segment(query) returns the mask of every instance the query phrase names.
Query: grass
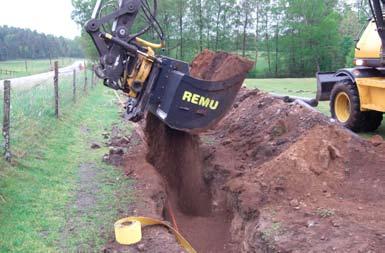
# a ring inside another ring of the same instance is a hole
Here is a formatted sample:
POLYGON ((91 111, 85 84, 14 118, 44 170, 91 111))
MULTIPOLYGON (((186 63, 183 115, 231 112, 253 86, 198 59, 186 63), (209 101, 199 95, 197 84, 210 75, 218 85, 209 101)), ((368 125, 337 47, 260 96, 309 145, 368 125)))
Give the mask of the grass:
MULTIPOLYGON (((106 238, 103 233, 110 234, 113 222, 117 216, 115 207, 123 204, 117 201, 117 192, 129 192, 130 182, 123 180, 121 172, 102 163, 100 158, 107 152, 106 148, 90 151, 90 141, 102 141, 101 133, 110 128, 113 123, 119 121, 119 116, 112 92, 100 86, 93 90, 89 91, 90 95, 81 97, 75 106, 68 106, 63 108, 61 120, 56 120, 50 115, 46 118, 44 131, 38 129, 30 131, 35 131, 35 138, 27 141, 34 148, 26 149, 27 153, 12 166, 8 165, 0 158, 0 194, 4 200, 0 199, 0 252, 77 252, 80 246, 84 252, 100 252, 106 238), (79 169, 81 164, 90 163, 97 167, 98 172, 95 180, 100 181, 97 194, 96 202, 90 213, 79 214, 77 208, 74 204, 79 186, 79 169), (63 236, 67 222, 74 216, 78 216, 78 222, 87 226, 79 226, 74 233, 63 236)), ((30 128, 39 127, 30 124, 30 128)))
MULTIPOLYGON (((252 74, 258 76, 262 76, 268 74, 268 59, 266 53, 267 52, 261 51, 259 52, 258 53, 258 58, 255 67, 254 71, 251 71, 252 74)), ((245 53, 245 57, 253 61, 257 60, 256 59, 256 55, 255 51, 246 51, 245 53)), ((243 55, 243 53, 240 49, 239 51, 233 52, 234 54, 243 55)), ((271 59, 273 59, 273 54, 272 52, 271 59)))
POLYGON ((76 61, 76 59, 68 58, 61 58, 59 59, 53 59, 50 61, 49 59, 29 60, 20 60, 4 61, 0 61, 0 79, 21 77, 35 74, 47 72, 52 70, 54 61, 59 61, 59 67, 69 66, 76 61), (16 72, 14 73, 5 73, 5 70, 16 72), (25 67, 27 62, 27 68, 25 67))
POLYGON ((271 226, 265 229, 262 234, 263 237, 271 239, 272 237, 276 236, 281 233, 282 229, 282 224, 278 222, 275 222, 271 224, 271 226))
POLYGON ((316 214, 320 217, 323 218, 327 218, 331 217, 335 215, 335 211, 331 209, 324 208, 320 208, 316 210, 316 214))
MULTIPOLYGON (((315 98, 317 89, 317 83, 315 78, 288 78, 286 79, 247 79, 245 82, 247 87, 252 88, 257 88, 263 91, 268 92, 284 95, 294 96, 308 98, 315 98)), ((320 112, 330 117, 330 113, 329 102, 320 102, 317 108, 320 112)), ((364 133, 360 135, 364 137, 369 139, 374 134, 378 134, 385 137, 385 120, 382 125, 376 132, 372 133, 364 133)))
POLYGON ((275 242, 275 237, 276 237, 283 233, 283 229, 282 224, 278 222, 273 222, 270 227, 265 228, 261 233, 261 238, 264 242, 268 248, 270 250, 275 251, 274 240, 275 242))
MULTIPOLYGON (((11 94, 11 140, 14 154, 20 158, 23 157, 26 150, 33 149, 36 143, 34 140, 37 136, 41 136, 51 128, 50 123, 55 116, 54 103, 54 94, 52 80, 48 80, 43 82, 37 86, 28 90, 24 90, 12 89, 11 94)), ((72 83, 72 76, 59 76, 59 84, 60 110, 66 111, 68 108, 73 106, 72 83)), ((83 95, 84 79, 84 72, 82 72, 77 74, 77 92, 79 97, 83 95)), ((3 95, 1 91, 0 100, 2 106, 3 95)), ((2 116, 3 110, 0 110, 0 118, 4 117, 2 116)), ((0 145, 3 141, 2 136, 0 136, 0 145)), ((90 73, 88 73, 88 77, 90 77, 90 73)))
MULTIPOLYGON (((267 78, 279 76, 288 76, 288 73, 282 73, 282 69, 278 68, 278 73, 276 76, 275 71, 275 61, 276 56, 275 52, 270 52, 270 70, 269 67, 269 62, 268 55, 266 51, 259 51, 258 54, 258 59, 256 59, 256 55, 255 51, 246 51, 245 53, 245 57, 253 61, 256 61, 255 68, 251 71, 250 71, 248 76, 251 78, 267 78)), ((232 53, 234 53, 242 56, 243 52, 240 50, 238 51, 232 53)), ((284 60, 281 55, 279 61, 279 62, 283 62, 284 60)))

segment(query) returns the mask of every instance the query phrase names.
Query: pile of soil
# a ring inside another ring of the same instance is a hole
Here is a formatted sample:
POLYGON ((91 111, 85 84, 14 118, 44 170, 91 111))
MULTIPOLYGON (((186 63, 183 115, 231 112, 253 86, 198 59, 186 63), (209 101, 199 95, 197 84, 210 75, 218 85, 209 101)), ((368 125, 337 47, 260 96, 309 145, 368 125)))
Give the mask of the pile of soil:
POLYGON ((218 192, 213 198, 232 209, 234 216, 231 227, 231 238, 238 243, 238 252, 381 252, 385 247, 385 216, 381 211, 385 206, 385 185, 381 183, 385 178, 385 144, 380 140, 369 142, 333 123, 323 115, 297 104, 287 104, 259 91, 243 91, 239 98, 236 107, 216 129, 203 137, 209 140, 203 147, 209 152, 205 174, 212 180, 211 186, 218 192))
MULTIPOLYGON (((191 64, 190 75, 193 77, 211 81, 221 81, 226 80, 233 77, 244 74, 246 78, 246 74, 251 70, 255 63, 237 55, 231 54, 224 52, 214 52, 206 49, 195 58, 191 64)), ((238 84, 239 87, 242 87, 243 81, 238 84)))
MULTIPOLYGON (((296 103, 288 104, 260 91, 242 89, 231 112, 213 129, 199 136, 193 136, 169 129, 153 116, 147 118, 146 134, 148 143, 141 141, 131 142, 125 161, 126 175, 137 179, 138 204, 133 214, 164 218, 176 224, 179 229, 199 252, 382 252, 385 247, 385 188, 385 144, 380 136, 368 141, 337 125, 328 118, 315 111, 296 103)), ((208 79, 212 73, 215 77, 215 69, 204 65, 207 61, 199 55, 196 61, 201 68, 195 76, 208 79)), ((161 250, 165 252, 183 252, 171 237, 161 250)), ((141 242, 150 249, 154 246, 154 241, 159 242, 157 237, 141 242)), ((161 236, 170 235, 164 228, 155 228, 161 236)))

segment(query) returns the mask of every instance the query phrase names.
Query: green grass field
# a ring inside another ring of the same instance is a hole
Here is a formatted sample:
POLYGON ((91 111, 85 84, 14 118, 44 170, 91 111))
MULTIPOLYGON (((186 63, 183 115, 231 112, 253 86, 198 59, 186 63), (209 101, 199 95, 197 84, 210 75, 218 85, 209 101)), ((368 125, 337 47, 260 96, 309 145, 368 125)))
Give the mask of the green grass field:
MULTIPOLYGON (((268 67, 268 60, 265 52, 261 51, 258 53, 258 57, 256 67, 257 73, 261 73, 267 71, 268 67)), ((246 51, 246 53, 245 57, 251 60, 255 61, 256 59, 256 55, 254 51, 246 51)), ((237 55, 242 55, 242 51, 239 51, 235 53, 239 54, 237 55)), ((274 55, 270 56, 273 57, 273 56, 274 55)))
MULTIPOLYGON (((317 84, 315 78, 289 78, 287 79, 247 79, 245 82, 247 87, 252 88, 257 88, 263 91, 268 92, 284 95, 294 96, 308 98, 316 98, 317 84)), ((330 116, 329 102, 321 102, 317 108, 319 111, 328 116, 330 116)), ((374 134, 379 134, 385 138, 385 120, 383 124, 374 134)), ((361 134, 365 137, 369 137, 373 135, 373 133, 368 134, 361 134)))
POLYGON ((68 58, 62 58, 58 59, 54 59, 50 61, 49 59, 33 60, 20 60, 4 61, 0 61, 0 79, 21 77, 35 74, 47 72, 52 70, 52 65, 56 60, 59 61, 59 66, 62 67, 70 65, 76 61, 76 59, 68 58), (15 71, 15 73, 4 72, 7 71, 15 71), (27 62, 27 68, 25 67, 27 62))
MULTIPOLYGON (((131 182, 124 179, 122 172, 101 162, 104 153, 108 153, 108 148, 102 148, 98 150, 91 150, 90 146, 92 142, 103 143, 102 133, 110 130, 112 124, 120 122, 116 99, 112 92, 100 85, 89 92, 88 96, 80 95, 76 104, 68 104, 63 107, 61 119, 57 120, 53 117, 52 108, 23 116, 29 136, 24 142, 21 135, 18 140, 23 144, 13 142, 14 148, 19 149, 27 145, 23 155, 16 158, 13 166, 8 165, 0 157, 0 252, 100 252, 108 237, 113 234, 113 223, 118 216, 117 209, 126 210, 131 197, 130 192, 131 182), (85 206, 79 203, 79 197, 83 194, 93 197, 92 203, 85 206), (33 117, 40 113, 45 115, 41 119, 33 121, 33 117), (86 167, 92 168, 92 173, 81 171, 86 167), (126 196, 124 200, 116 198, 122 195, 126 196)), ((130 125, 123 125, 124 131, 131 132, 130 125)))
MULTIPOLYGON (((258 57, 257 62, 255 66, 255 70, 253 71, 251 71, 253 75, 255 75, 258 77, 267 74, 268 70, 268 60, 265 52, 261 51, 258 53, 258 57)), ((254 51, 246 51, 245 57, 253 61, 257 60, 256 59, 256 55, 254 51)), ((238 51, 236 52, 232 52, 234 53, 242 56, 243 52, 242 51, 238 51)), ((273 57, 273 55, 270 56, 273 57)))

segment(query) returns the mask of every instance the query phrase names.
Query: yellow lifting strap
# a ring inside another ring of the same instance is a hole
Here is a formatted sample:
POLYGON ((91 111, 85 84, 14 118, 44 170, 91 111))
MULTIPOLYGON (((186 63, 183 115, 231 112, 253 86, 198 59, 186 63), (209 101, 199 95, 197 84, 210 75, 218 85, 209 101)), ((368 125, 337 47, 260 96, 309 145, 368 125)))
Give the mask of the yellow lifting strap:
POLYGON ((141 228, 148 226, 161 225, 169 229, 173 233, 181 247, 182 247, 189 253, 197 253, 193 247, 190 244, 180 233, 167 223, 156 219, 145 217, 128 217, 115 222, 115 235, 118 242, 122 244, 131 245, 137 243, 141 240, 142 236, 141 228))

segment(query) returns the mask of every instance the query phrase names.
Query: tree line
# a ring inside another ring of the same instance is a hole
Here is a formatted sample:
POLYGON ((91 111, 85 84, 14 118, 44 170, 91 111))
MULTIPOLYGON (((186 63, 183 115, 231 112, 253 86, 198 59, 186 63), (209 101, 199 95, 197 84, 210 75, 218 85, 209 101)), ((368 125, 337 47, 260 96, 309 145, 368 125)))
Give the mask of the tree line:
MULTIPOLYGON (((159 53, 187 61, 191 61, 193 57, 205 48, 237 53, 256 61, 256 67, 251 76, 256 77, 302 77, 313 76, 318 71, 329 71, 352 65, 356 38, 363 26, 367 23, 368 13, 368 6, 361 0, 350 1, 326 0, 321 1, 317 0, 159 0, 158 19, 164 30, 167 42, 167 46, 165 50, 159 53)), ((90 16, 95 0, 73 0, 75 11, 73 17, 79 24, 83 24, 90 16)), ((87 46, 89 55, 96 55, 88 38, 84 34, 83 45, 87 46)), ((156 40, 156 32, 151 32, 143 37, 149 40, 156 40)), ((143 21, 139 19, 136 29, 143 25, 143 21)))
POLYGON ((27 29, 4 26, 0 26, 0 61, 19 59, 49 59, 61 57, 83 57, 84 55, 81 47, 78 41, 67 39, 63 37, 56 37, 52 35, 48 35, 27 29))

